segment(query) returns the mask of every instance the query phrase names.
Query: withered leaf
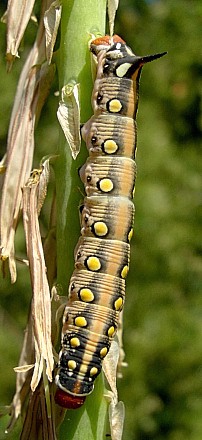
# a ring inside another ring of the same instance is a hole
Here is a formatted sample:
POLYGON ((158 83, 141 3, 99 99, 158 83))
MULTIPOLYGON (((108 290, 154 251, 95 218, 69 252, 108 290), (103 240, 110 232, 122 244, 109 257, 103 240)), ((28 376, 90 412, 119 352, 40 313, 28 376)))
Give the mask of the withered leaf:
POLYGON ((16 379, 16 389, 11 406, 11 413, 10 411, 11 416, 9 424, 7 428, 7 433, 11 430, 19 416, 21 412, 30 389, 31 372, 34 366, 34 350, 33 337, 32 318, 30 313, 29 318, 27 326, 25 331, 24 336, 23 344, 19 361, 17 374, 16 379), (30 368, 27 368, 29 364, 30 368))
POLYGON ((55 419, 55 405, 51 396, 50 404, 50 408, 51 414, 48 414, 47 409, 47 404, 45 396, 43 382, 41 382, 34 393, 30 397, 28 406, 20 438, 22 440, 57 440, 54 423, 55 419))
POLYGON ((125 415, 125 411, 124 402, 120 401, 116 403, 112 401, 109 406, 109 417, 111 432, 111 439, 114 440, 121 440, 122 438, 123 431, 123 427, 125 415))
POLYGON ((116 12, 118 8, 119 2, 119 0, 108 0, 108 10, 109 22, 110 36, 113 36, 114 32, 114 24, 116 12))
POLYGON ((61 17, 61 13, 62 9, 61 3, 59 0, 55 0, 51 5, 44 15, 44 23, 46 34, 45 32, 46 40, 46 49, 47 59, 50 64, 51 62, 52 56, 55 43, 59 26, 61 17))
POLYGON ((21 1, 17 0, 8 0, 7 13, 6 17, 7 25, 7 59, 10 63, 18 54, 18 49, 26 28, 31 16, 35 0, 25 0, 21 1))
POLYGON ((65 136, 70 147, 73 159, 77 159, 76 158, 80 150, 81 141, 80 132, 80 116, 79 93, 79 84, 71 83, 63 87, 62 92, 62 98, 59 104, 59 107, 57 112, 57 116, 65 136))
POLYGON ((110 350, 103 362, 103 370, 107 380, 110 386, 111 390, 107 392, 107 397, 110 401, 109 410, 109 418, 111 430, 111 436, 112 440, 121 440, 122 436, 124 420, 124 406, 123 402, 118 402, 118 395, 116 383, 116 379, 117 369, 119 357, 119 344, 115 339, 112 343, 110 350))
POLYGON ((35 352, 35 365, 31 383, 31 389, 34 391, 39 383, 42 375, 44 360, 46 364, 46 371, 49 381, 52 381, 52 374, 54 363, 51 338, 51 297, 47 279, 45 262, 41 238, 37 212, 37 206, 38 190, 40 178, 40 174, 31 177, 23 189, 23 216, 27 253, 29 261, 30 274, 33 294, 31 309, 33 324, 33 333, 35 352))
POLYGON ((34 185, 34 184, 38 185, 37 194, 37 214, 39 215, 45 199, 47 192, 47 187, 49 179, 50 171, 50 164, 49 166, 51 156, 50 156, 44 160, 41 164, 41 168, 32 170, 30 177, 27 183, 27 185, 34 185))
POLYGON ((54 70, 53 66, 44 65, 36 64, 43 60, 45 56, 45 38, 40 27, 37 40, 29 55, 20 77, 10 122, 8 137, 6 164, 6 170, 3 183, 1 204, 0 209, 0 248, 1 258, 3 261, 8 260, 12 283, 16 281, 16 268, 14 254, 14 237, 21 208, 22 194, 22 188, 29 177, 32 165, 34 146, 34 129, 35 123, 49 90, 51 82, 53 78, 54 70), (43 87, 39 86, 43 81, 43 87))

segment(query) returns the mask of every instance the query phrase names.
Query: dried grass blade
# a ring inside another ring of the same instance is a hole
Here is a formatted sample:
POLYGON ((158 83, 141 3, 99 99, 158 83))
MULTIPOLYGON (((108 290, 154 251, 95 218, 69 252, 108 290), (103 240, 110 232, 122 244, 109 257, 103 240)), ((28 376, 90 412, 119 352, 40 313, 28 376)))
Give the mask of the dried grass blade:
MULTIPOLYGON (((9 424, 7 428, 8 433, 13 427, 20 414, 30 389, 30 382, 32 373, 31 369, 25 371, 17 372, 16 383, 16 390, 11 406, 11 416, 9 424)), ((25 332, 24 337, 23 344, 20 357, 18 366, 21 367, 28 365, 34 365, 34 348, 33 339, 32 318, 30 313, 27 326, 25 332)))
POLYGON ((107 396, 110 400, 109 411, 109 418, 111 430, 111 436, 112 440, 121 440, 122 438, 125 411, 123 402, 118 401, 118 395, 116 383, 116 376, 118 364, 119 356, 119 344, 115 339, 112 343, 110 350, 103 363, 103 370, 111 389, 111 391, 108 391, 107 396))
POLYGON ((109 410, 109 418, 111 430, 111 439, 114 440, 122 440, 123 431, 123 427, 125 415, 125 410, 124 403, 121 401, 117 402, 116 405, 113 401, 110 403, 109 410))
MULTIPOLYGON (((21 435, 20 440, 57 440, 54 424, 54 416, 49 417, 47 413, 46 401, 44 391, 43 382, 42 382, 37 388, 35 392, 30 396, 30 398, 25 418, 21 435)), ((51 402, 51 411, 53 414, 53 405, 55 404, 51 402)))
POLYGON ((31 102, 33 98, 33 94, 36 84, 36 80, 37 68, 33 68, 30 72, 24 92, 22 95, 22 100, 19 106, 12 129, 9 133, 8 142, 8 149, 6 169, 2 193, 0 219, 1 253, 1 258, 4 260, 9 259, 9 267, 11 275, 11 281, 15 283, 16 277, 16 268, 14 258, 14 238, 20 210, 22 194, 21 193, 21 189, 30 172, 32 166, 33 152, 34 147, 33 132, 35 118, 33 114, 31 118, 30 115, 31 102))
POLYGON ((61 3, 59 0, 55 0, 51 5, 49 9, 45 12, 44 17, 44 24, 46 32, 46 49, 47 59, 50 64, 51 62, 52 56, 55 43, 57 36, 59 26, 60 22, 62 9, 61 3))
POLYGON ((119 2, 119 0, 108 0, 108 12, 109 22, 110 36, 113 36, 114 32, 114 24, 116 12, 118 8, 119 2))
POLYGON ((71 150, 72 156, 74 160, 79 153, 81 144, 80 129, 80 115, 79 92, 79 85, 73 82, 68 84, 62 88, 61 99, 57 112, 57 116, 65 136, 71 150))
POLYGON ((1 258, 3 261, 8 260, 12 283, 16 281, 16 268, 14 256, 14 237, 21 207, 22 195, 22 188, 29 177, 32 165, 34 146, 34 128, 36 119, 39 115, 42 107, 49 91, 51 82, 52 82, 55 70, 54 66, 40 65, 45 56, 45 42, 44 31, 39 30, 38 38, 28 58, 21 75, 18 86, 11 118, 8 137, 6 164, 6 170, 4 178, 0 211, 0 248, 1 258))
POLYGON ((9 0, 7 8, 7 53, 6 55, 8 62, 12 62, 14 58, 19 56, 18 53, 19 46, 23 36, 26 28, 31 16, 35 0, 9 0))
POLYGON ((37 211, 37 204, 39 181, 40 179, 33 178, 35 179, 30 178, 23 190, 23 217, 26 241, 27 251, 30 267, 30 272, 33 294, 31 310, 33 323, 33 331, 35 350, 35 365, 31 383, 31 388, 33 392, 39 383, 43 369, 43 363, 45 360, 46 366, 46 371, 49 381, 52 381, 52 374, 54 363, 51 338, 51 298, 47 278, 45 262, 39 227, 37 211))

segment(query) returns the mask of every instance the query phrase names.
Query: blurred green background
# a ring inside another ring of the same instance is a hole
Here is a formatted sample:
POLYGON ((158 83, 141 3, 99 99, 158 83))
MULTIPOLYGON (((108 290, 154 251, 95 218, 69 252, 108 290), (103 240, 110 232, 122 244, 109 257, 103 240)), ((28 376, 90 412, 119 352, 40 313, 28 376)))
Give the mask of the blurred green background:
MULTIPOLYGON (((135 200, 136 209, 135 234, 132 244, 131 270, 127 281, 127 296, 124 317, 124 345, 128 367, 123 370, 123 379, 119 379, 119 396, 126 404, 126 414, 124 440, 201 440, 202 436, 202 200, 202 144, 201 140, 202 122, 202 60, 201 56, 202 30, 202 3, 198 0, 168 0, 150 1, 120 0, 115 29, 127 42, 137 55, 143 55, 168 50, 168 56, 144 66, 141 81, 138 120, 138 152, 137 159, 138 171, 135 200)), ((8 280, 0 279, 0 405, 10 404, 15 386, 15 375, 12 368, 17 365, 30 301, 31 293, 27 269, 18 264, 18 282, 11 286, 8 280)), ((0 24, 0 115, 0 152, 2 158, 6 147, 6 139, 11 109, 19 74, 36 32, 36 25, 30 22, 23 43, 23 49, 10 74, 6 73, 4 56, 5 50, 5 25, 0 24)), ((56 151, 58 139, 58 124, 56 119, 57 99, 54 94, 58 87, 55 82, 36 131, 35 167, 43 156, 56 151)), ((25 251, 21 225, 16 240, 17 256, 23 257, 25 251)), ((42 227, 46 232, 47 224, 46 209, 42 215, 42 227)), ((2 16, 3 8, 2 3, 0 8, 2 16)), ((0 439, 4 438, 0 432, 0 439)))

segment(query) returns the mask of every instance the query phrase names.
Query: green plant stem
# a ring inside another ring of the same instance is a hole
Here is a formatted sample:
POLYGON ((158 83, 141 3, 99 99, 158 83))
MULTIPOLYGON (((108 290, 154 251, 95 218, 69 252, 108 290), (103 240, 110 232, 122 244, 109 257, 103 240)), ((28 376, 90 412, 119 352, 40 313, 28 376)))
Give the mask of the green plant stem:
MULTIPOLYGON (((64 0, 63 5, 61 27, 61 42, 58 63, 59 86, 60 90, 73 79, 80 85, 81 124, 85 122, 92 114, 91 102, 92 82, 88 44, 90 33, 98 31, 105 35, 106 9, 106 0, 64 0)), ((80 235, 79 206, 85 196, 78 174, 78 168, 85 163, 87 155, 86 147, 82 145, 78 158, 74 161, 71 155, 70 149, 65 140, 63 132, 60 130, 59 156, 55 165, 57 212, 57 281, 63 289, 63 295, 67 294, 69 281, 74 267, 74 249, 80 235)), ((95 391, 89 398, 87 405, 79 410, 67 412, 67 416, 62 426, 60 434, 61 439, 94 439, 99 440, 103 439, 104 434, 107 404, 103 396, 103 382, 101 377, 95 391)))
MULTIPOLYGON (((59 86, 61 91, 62 87, 67 84, 73 79, 80 85, 81 121, 83 123, 89 118, 92 113, 90 101, 92 90, 92 83, 90 65, 90 56, 88 48, 88 43, 91 32, 98 31, 105 34, 106 8, 106 0, 69 0, 63 2, 61 26, 61 42, 58 63, 59 86)), ((57 266, 58 274, 57 281, 62 287, 65 295, 67 291, 70 277, 73 270, 74 262, 74 249, 80 233, 79 216, 79 205, 83 199, 84 193, 84 189, 80 190, 81 184, 78 174, 78 169, 85 161, 87 155, 86 148, 82 145, 81 151, 76 162, 72 158, 70 150, 62 132, 60 132, 59 155, 55 167, 57 207, 57 266)))

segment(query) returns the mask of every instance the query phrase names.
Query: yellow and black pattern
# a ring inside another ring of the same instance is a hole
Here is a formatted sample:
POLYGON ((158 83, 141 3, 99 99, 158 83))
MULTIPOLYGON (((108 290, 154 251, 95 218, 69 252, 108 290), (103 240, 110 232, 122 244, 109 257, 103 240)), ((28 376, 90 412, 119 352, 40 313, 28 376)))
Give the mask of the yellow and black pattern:
POLYGON ((159 58, 162 54, 143 57, 137 57, 119 36, 112 37, 106 36, 95 40, 91 44, 91 50, 97 58, 97 73, 92 96, 93 116, 82 128, 82 136, 86 143, 89 153, 89 157, 80 171, 80 175, 85 187, 86 195, 81 211, 81 234, 75 252, 75 269, 70 281, 68 304, 63 317, 62 342, 62 349, 60 353, 59 367, 56 383, 58 387, 56 394, 56 402, 65 407, 76 408, 83 404, 86 395, 92 393, 94 380, 101 371, 102 361, 109 351, 111 342, 117 330, 119 314, 123 307, 125 299, 125 279, 128 275, 130 255, 130 242, 133 232, 134 206, 132 201, 136 174, 135 154, 136 144, 136 124, 135 120, 138 101, 138 86, 141 69, 146 62, 159 58))

